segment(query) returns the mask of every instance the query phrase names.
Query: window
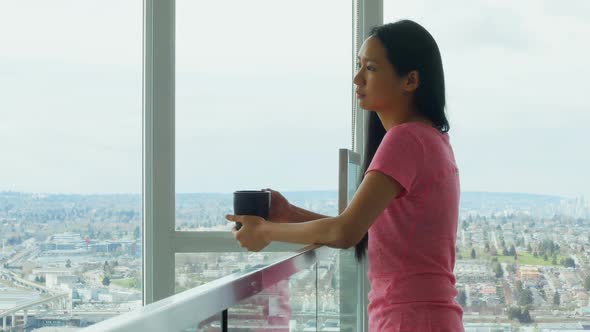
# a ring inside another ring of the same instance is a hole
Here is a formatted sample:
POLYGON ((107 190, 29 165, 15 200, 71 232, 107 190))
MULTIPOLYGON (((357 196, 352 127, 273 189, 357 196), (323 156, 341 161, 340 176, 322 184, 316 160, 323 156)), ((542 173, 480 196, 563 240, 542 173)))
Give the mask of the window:
MULTIPOLYGON (((247 2, 233 1, 220 3, 193 1, 176 1, 176 231, 197 232, 204 235, 194 241, 194 253, 176 254, 176 291, 253 266, 260 260, 260 254, 246 253, 235 242, 230 232, 232 225, 225 220, 225 214, 233 212, 232 191, 270 188, 279 191, 293 204, 318 213, 334 216, 338 213, 338 149, 351 147, 352 117, 351 107, 352 83, 352 7, 350 2, 332 1, 305 1, 288 2, 262 1, 247 2), (216 232, 214 244, 206 233, 216 232)), ((309 294, 299 291, 292 293, 293 308, 314 316, 314 320, 290 322, 304 328, 316 324, 334 324, 340 308, 338 292, 339 256, 335 254, 318 265, 317 283, 321 286, 314 295, 326 302, 320 306, 309 307, 309 294)), ((283 254, 275 251, 262 254, 274 258, 283 254)))
POLYGON ((330 191, 336 198, 337 182, 338 148, 351 146, 351 102, 352 82, 351 5, 337 1, 276 3, 272 1, 207 3, 205 11, 199 1, 178 1, 176 5, 176 69, 176 146, 177 230, 230 229, 223 216, 231 210, 231 194, 234 190, 272 188, 281 192, 298 191, 330 191), (188 193, 210 193, 190 197, 188 193), (332 13, 327 19, 325 12, 332 13))
POLYGON ((590 29, 589 2, 573 1, 559 3, 530 1, 514 2, 419 1, 402 3, 384 2, 385 23, 407 18, 415 20, 431 32, 437 41, 442 55, 446 79, 448 113, 451 125, 450 135, 461 174, 462 193, 456 269, 459 300, 464 306, 466 326, 476 327, 479 316, 492 316, 529 323, 537 316, 553 316, 561 318, 574 328, 580 322, 574 317, 586 311, 590 280, 583 271, 587 268, 589 240, 588 234, 590 179, 586 174, 590 166, 590 158, 585 152, 589 142, 586 125, 590 120, 590 103, 585 96, 590 68, 587 64, 590 53, 585 41, 590 29))
POLYGON ((0 35, 0 118, 0 149, 3 153, 0 168, 0 290, 0 311, 7 315, 7 322, 20 328, 24 323, 23 308, 29 311, 28 327, 59 326, 79 326, 107 318, 109 314, 98 317, 86 313, 99 310, 115 315, 141 306, 142 292, 141 190, 142 140, 142 2, 94 1, 4 1, 0 2, 0 30, 7 32, 0 35), (63 296, 34 305, 35 301, 46 298, 46 293, 63 296), (10 309, 21 308, 12 323, 10 309))

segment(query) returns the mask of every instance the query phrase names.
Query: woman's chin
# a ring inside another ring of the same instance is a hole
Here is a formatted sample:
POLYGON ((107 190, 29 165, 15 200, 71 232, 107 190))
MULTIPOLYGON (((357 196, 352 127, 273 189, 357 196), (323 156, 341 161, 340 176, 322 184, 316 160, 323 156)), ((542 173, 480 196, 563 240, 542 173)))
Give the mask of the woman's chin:
POLYGON ((358 102, 359 107, 367 111, 373 111, 371 105, 367 103, 364 99, 360 99, 358 102))

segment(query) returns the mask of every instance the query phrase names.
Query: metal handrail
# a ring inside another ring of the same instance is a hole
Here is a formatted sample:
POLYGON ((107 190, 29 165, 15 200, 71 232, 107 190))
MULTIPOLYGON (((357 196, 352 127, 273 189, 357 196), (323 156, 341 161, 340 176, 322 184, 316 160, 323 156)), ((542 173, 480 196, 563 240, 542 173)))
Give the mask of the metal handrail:
POLYGON ((111 318, 83 329, 85 331, 115 332, 142 331, 180 331, 195 326, 201 322, 247 299, 280 281, 313 266, 316 262, 328 252, 329 248, 318 245, 310 245, 295 252, 267 263, 255 266, 242 272, 238 272, 177 294, 116 317, 111 318))

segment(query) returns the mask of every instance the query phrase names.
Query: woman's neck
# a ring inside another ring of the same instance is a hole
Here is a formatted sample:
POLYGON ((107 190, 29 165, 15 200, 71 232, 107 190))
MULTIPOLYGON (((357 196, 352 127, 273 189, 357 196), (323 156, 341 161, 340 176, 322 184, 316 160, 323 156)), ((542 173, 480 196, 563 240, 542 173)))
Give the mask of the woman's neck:
POLYGON ((433 125, 432 121, 425 117, 420 115, 415 112, 396 113, 392 112, 377 112, 377 113, 384 128, 387 131, 393 127, 403 123, 412 122, 421 122, 429 125, 433 125))

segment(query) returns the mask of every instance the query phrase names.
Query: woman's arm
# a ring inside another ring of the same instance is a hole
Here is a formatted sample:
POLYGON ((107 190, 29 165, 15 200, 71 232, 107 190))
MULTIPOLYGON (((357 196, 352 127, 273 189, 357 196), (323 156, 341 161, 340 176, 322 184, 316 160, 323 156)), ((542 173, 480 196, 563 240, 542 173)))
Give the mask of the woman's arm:
POLYGON ((288 222, 295 223, 304 222, 314 220, 325 218, 328 218, 329 216, 324 215, 312 212, 296 206, 292 204, 290 206, 291 213, 290 211, 290 221, 288 222))
POLYGON ((296 223, 278 223, 266 222, 260 224, 262 233, 266 241, 270 242, 275 241, 303 244, 322 244, 337 248, 348 248, 357 244, 362 238, 379 215, 402 190, 402 186, 392 178, 378 171, 371 171, 365 176, 351 202, 341 215, 334 217, 326 217, 314 220, 296 223))

